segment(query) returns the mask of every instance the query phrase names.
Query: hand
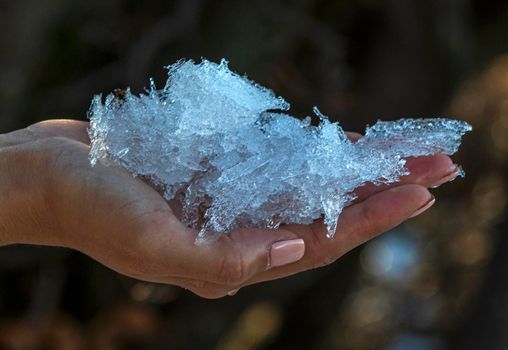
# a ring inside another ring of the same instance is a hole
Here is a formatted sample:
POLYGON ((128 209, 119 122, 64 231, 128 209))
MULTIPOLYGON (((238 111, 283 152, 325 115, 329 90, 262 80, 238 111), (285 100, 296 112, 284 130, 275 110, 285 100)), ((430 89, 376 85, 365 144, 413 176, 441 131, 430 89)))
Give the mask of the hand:
MULTIPOLYGON (((357 246, 428 208, 434 201, 433 196, 425 188, 445 182, 457 175, 458 170, 448 156, 440 155, 412 159, 407 162, 411 173, 395 185, 378 187, 367 185, 357 191, 358 200, 343 211, 334 240, 327 239, 322 220, 310 225, 287 225, 277 230, 251 229, 238 230, 228 235, 222 235, 212 244, 194 245, 197 232, 184 226, 161 196, 147 184, 118 167, 98 165, 92 168, 88 162, 89 142, 86 130, 88 123, 69 120, 54 120, 36 124, 24 129, 0 136, 0 243, 4 245, 20 243, 61 246, 76 249, 120 273, 143 280, 178 285, 204 297, 211 298, 221 297, 246 285, 283 277, 316 267, 327 265, 357 246)), ((349 134, 352 139, 360 138, 359 134, 349 134)))

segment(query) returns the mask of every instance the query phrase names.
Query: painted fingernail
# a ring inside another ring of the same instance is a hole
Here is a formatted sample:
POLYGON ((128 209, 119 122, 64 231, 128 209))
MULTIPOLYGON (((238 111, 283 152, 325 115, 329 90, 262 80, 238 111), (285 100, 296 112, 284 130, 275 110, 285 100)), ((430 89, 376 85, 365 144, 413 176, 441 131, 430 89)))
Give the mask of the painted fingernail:
POLYGON ((431 199, 425 204, 414 212, 409 218, 412 218, 417 216, 424 212, 432 206, 435 202, 435 198, 432 194, 431 196, 431 199))
POLYGON ((232 296, 236 295, 239 290, 240 289, 234 289, 227 293, 228 296, 232 296))
POLYGON ((275 267, 289 264, 295 262, 299 260, 304 256, 305 248, 305 244, 303 239, 294 239, 290 240, 276 242, 271 246, 270 255, 270 262, 269 267, 275 267))
POLYGON ((448 169, 448 174, 451 174, 458 173, 460 169, 460 168, 461 167, 456 164, 452 164, 448 169))
POLYGON ((461 170, 460 166, 453 164, 449 169, 446 175, 439 179, 431 185, 431 188, 436 188, 443 184, 454 180, 459 174, 461 170))

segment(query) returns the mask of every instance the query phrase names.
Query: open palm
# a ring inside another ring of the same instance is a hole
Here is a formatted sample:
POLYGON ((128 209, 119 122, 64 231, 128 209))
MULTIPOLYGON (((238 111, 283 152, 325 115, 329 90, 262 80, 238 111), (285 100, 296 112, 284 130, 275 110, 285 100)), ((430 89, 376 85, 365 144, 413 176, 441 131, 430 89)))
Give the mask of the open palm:
MULTIPOLYGON (((12 172, 26 174, 15 178, 16 185, 34 191, 23 210, 34 214, 23 218, 23 229, 31 232, 11 239, 8 243, 27 243, 63 246, 79 250, 120 273, 143 280, 178 285, 204 297, 215 298, 250 284, 283 277, 331 263, 352 249, 429 207, 435 200, 426 188, 443 183, 456 176, 458 170, 449 157, 441 155, 411 159, 407 162, 411 173, 393 186, 379 186, 367 185, 357 190, 358 200, 343 211, 334 240, 327 239, 324 224, 319 220, 311 225, 286 225, 276 230, 258 229, 242 229, 220 237, 211 244, 195 245, 196 231, 184 226, 161 195, 140 179, 134 178, 124 170, 115 166, 102 166, 90 167, 88 159, 89 141, 86 130, 88 123, 70 120, 53 120, 36 124, 31 127, 0 136, 0 152, 4 153, 0 166, 12 172)), ((352 139, 360 138, 358 134, 349 134, 352 139)))

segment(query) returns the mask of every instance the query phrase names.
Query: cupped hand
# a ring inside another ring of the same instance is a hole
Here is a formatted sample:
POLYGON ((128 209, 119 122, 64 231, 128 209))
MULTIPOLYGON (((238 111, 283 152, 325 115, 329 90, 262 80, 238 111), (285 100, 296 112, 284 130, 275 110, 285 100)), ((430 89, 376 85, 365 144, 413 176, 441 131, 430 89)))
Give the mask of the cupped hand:
MULTIPOLYGON (((160 194, 144 182, 118 167, 98 164, 92 168, 88 161, 89 143, 87 132, 88 123, 71 120, 52 120, 39 123, 24 129, 0 136, 0 241, 3 245, 19 243, 61 246, 78 250, 120 273, 142 280, 178 285, 204 297, 211 298, 221 297, 249 284, 285 277, 306 270, 329 264, 359 245, 422 212, 433 204, 434 198, 426 189, 450 180, 457 175, 458 169, 447 156, 440 155, 410 159, 407 164, 412 174, 401 179, 399 183, 388 186, 366 185, 356 191, 358 199, 342 213, 334 240, 327 239, 324 223, 320 219, 311 225, 286 225, 276 230, 254 229, 242 229, 220 237, 212 243, 199 245, 194 244, 198 232, 183 225, 160 194)), ((362 136, 356 134, 349 134, 353 140, 362 136)))

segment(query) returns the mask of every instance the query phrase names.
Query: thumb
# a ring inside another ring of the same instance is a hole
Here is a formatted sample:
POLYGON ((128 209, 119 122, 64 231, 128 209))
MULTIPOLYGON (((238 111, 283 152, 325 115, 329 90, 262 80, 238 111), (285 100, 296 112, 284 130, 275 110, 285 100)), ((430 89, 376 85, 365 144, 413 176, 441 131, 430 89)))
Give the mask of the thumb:
POLYGON ((191 290, 198 295, 209 298, 215 298, 224 296, 229 292, 243 285, 254 276, 275 267, 286 265, 299 260, 304 256, 305 248, 305 242, 291 231, 280 229, 276 230, 258 229, 239 229, 228 235, 220 234, 215 241, 197 245, 193 242, 197 233, 189 235, 189 229, 182 235, 178 234, 178 238, 172 240, 172 247, 166 247, 166 251, 171 250, 171 256, 178 261, 179 272, 163 282, 172 283, 177 279, 179 284, 191 290))
POLYGON ((213 283, 223 285, 230 290, 241 285, 258 273, 263 272, 271 268, 286 265, 298 261, 303 257, 305 250, 305 242, 291 231, 281 229, 277 230, 257 229, 239 229, 228 235, 221 234, 214 242, 197 246, 189 247, 195 254, 189 254, 191 264, 195 264, 195 271, 199 271, 202 275, 197 277, 213 283))

